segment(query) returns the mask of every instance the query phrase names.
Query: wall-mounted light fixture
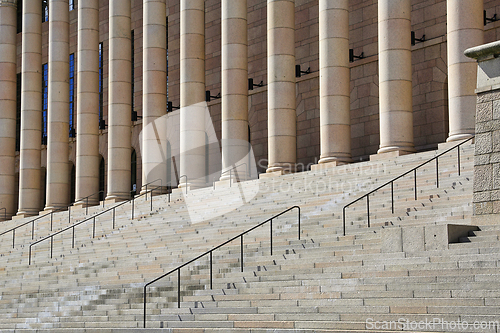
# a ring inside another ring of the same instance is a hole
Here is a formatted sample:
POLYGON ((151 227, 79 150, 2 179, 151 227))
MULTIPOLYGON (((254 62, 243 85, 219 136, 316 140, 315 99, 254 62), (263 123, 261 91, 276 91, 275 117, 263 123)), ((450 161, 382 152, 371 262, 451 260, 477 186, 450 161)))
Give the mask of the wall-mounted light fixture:
POLYGON ((353 49, 349 49, 349 62, 354 62, 356 58, 357 59, 363 59, 365 58, 364 53, 363 51, 359 56, 354 55, 354 51, 353 49))
POLYGON ((167 113, 171 112, 175 109, 180 109, 180 106, 173 106, 172 102, 170 101, 168 101, 167 104, 167 113))
POLYGON ((255 84, 253 78, 249 78, 248 81, 248 90, 253 90, 254 87, 263 87, 264 85, 262 80, 259 84, 255 84))
POLYGON ((207 90, 206 93, 206 102, 210 102, 212 98, 213 99, 219 99, 221 98, 221 94, 220 93, 216 94, 218 95, 212 96, 209 90, 207 90))
POLYGON ((295 75, 297 78, 302 76, 302 74, 310 74, 311 72, 310 66, 306 71, 302 71, 301 69, 301 65, 296 65, 295 70, 295 75))
POLYGON ((483 13, 483 21, 484 25, 487 25, 487 23, 494 22, 499 20, 496 13, 492 16, 494 17, 488 18, 487 15, 486 10, 484 10, 483 13))
POLYGON ((417 41, 419 42, 423 42, 427 39, 425 39, 425 34, 420 38, 416 38, 415 36, 415 32, 413 31, 411 31, 411 45, 415 45, 417 41))

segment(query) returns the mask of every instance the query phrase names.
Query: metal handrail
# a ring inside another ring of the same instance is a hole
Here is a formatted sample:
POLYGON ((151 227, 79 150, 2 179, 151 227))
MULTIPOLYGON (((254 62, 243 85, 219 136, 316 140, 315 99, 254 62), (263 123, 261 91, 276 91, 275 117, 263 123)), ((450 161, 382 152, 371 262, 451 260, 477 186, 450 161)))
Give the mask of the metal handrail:
POLYGON ((144 313, 143 318, 144 324, 144 328, 146 328, 146 315, 147 293, 147 287, 161 279, 177 271, 178 273, 178 300, 178 308, 180 308, 180 269, 209 254, 210 260, 210 289, 213 289, 213 272, 212 268, 213 264, 212 256, 212 252, 237 239, 240 238, 241 272, 243 272, 244 263, 243 260, 243 236, 257 228, 269 222, 270 222, 270 243, 271 255, 273 255, 273 247, 272 220, 294 209, 298 209, 298 239, 300 240, 301 231, 300 224, 300 216, 301 208, 298 206, 293 206, 281 212, 245 231, 222 243, 216 247, 183 264, 172 270, 149 282, 144 285, 144 313))
POLYGON ((188 179, 187 175, 183 175, 181 176, 180 176, 178 180, 180 185, 180 179, 184 177, 186 178, 185 183, 186 193, 187 195, 188 189, 187 187, 188 179))
POLYGON ((236 175, 238 175, 238 171, 235 169, 243 165, 245 165, 245 167, 247 175, 249 174, 249 167, 247 163, 246 162, 242 162, 244 163, 241 163, 232 167, 228 170, 226 170, 220 174, 222 175, 228 172, 230 172, 230 176, 229 183, 231 188, 232 182, 232 171, 235 170, 236 170, 236 175))
POLYGON ((369 210, 370 206, 369 199, 370 194, 371 194, 386 186, 390 184, 391 186, 391 206, 392 214, 394 214, 394 182, 399 179, 413 172, 414 174, 414 196, 417 201, 417 175, 416 170, 429 163, 435 160, 436 162, 436 187, 439 188, 439 165, 438 158, 448 153, 456 148, 458 153, 457 157, 458 165, 458 174, 460 177, 460 146, 474 139, 474 135, 466 140, 448 149, 436 156, 428 160, 413 168, 393 179, 381 185, 373 190, 369 192, 349 203, 343 207, 343 235, 346 236, 346 225, 345 212, 346 208, 366 197, 367 201, 367 226, 370 227, 370 214, 369 210))
MULTIPOLYGON (((86 215, 88 215, 89 199, 91 197, 97 194, 97 195, 105 192, 101 190, 101 191, 96 192, 92 194, 77 200, 74 202, 80 202, 84 200, 86 201, 86 215)), ((105 200, 103 200, 102 206, 105 207, 105 200)), ((74 203, 73 204, 74 206, 74 203)))
MULTIPOLYGON (((128 203, 132 203, 132 208, 131 219, 134 219, 134 213, 135 199, 136 199, 148 193, 146 191, 145 193, 136 195, 131 200, 121 202, 114 206, 106 210, 96 214, 90 217, 75 224, 45 237, 35 242, 30 244, 29 249, 29 265, 31 265, 31 261, 32 247, 37 244, 50 238, 51 240, 51 246, 50 250, 52 259, 53 255, 53 237, 66 231, 72 229, 72 248, 74 248, 75 242, 75 227, 88 221, 93 220, 93 238, 95 238, 95 218, 110 211, 113 211, 113 220, 112 218, 113 226, 113 230, 115 227, 115 210, 119 207, 128 203)), ((151 212, 153 203, 152 196, 150 196, 150 201, 151 208, 151 212)), ((151 189, 150 193, 160 187, 158 187, 151 189)))
POLYGON ((39 216, 33 219, 15 227, 1 233, 0 232, 0 236, 1 236, 10 232, 14 233, 13 234, 13 238, 12 245, 14 249, 15 247, 15 232, 17 229, 22 227, 31 223, 32 225, 31 231, 32 239, 33 241, 35 234, 35 221, 41 219, 50 215, 50 231, 54 230, 53 229, 53 213, 56 212, 64 211, 64 210, 68 209, 69 219, 70 221, 71 217, 71 211, 70 209, 71 205, 68 206, 63 208, 61 208, 55 209, 48 213, 41 216, 39 216))
MULTIPOLYGON (((155 182, 160 181, 160 186, 161 194, 163 194, 163 185, 162 187, 163 182, 162 178, 157 178, 159 179, 156 179, 148 183, 141 186, 141 191, 144 186, 147 193, 148 191, 148 185, 150 185, 155 182)), ((147 199, 147 194, 146 196, 146 201, 147 199)), ((152 196, 152 193, 151 194, 152 196)))
POLYGON ((7 209, 5 208, 0 208, 0 210, 4 210, 4 221, 7 221, 7 209))

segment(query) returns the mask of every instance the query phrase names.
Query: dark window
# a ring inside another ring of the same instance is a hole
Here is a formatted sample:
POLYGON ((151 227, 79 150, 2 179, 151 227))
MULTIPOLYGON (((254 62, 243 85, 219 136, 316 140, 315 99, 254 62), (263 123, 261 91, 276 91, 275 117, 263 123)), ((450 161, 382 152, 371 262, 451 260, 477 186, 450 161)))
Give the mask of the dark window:
POLYGON ((73 164, 71 169, 70 182, 70 203, 74 203, 75 202, 76 192, 76 174, 75 165, 73 164))
POLYGON ((22 0, 18 0, 17 11, 17 33, 23 32, 22 31, 22 0))
POLYGON ((42 0, 42 22, 48 22, 49 18, 49 11, 48 4, 48 0, 42 0))
POLYGON ((105 180, 105 162, 103 157, 101 155, 101 158, 99 168, 99 201, 103 201, 104 200, 105 180))
POLYGON ((137 193, 137 157, 136 152, 133 148, 131 156, 131 189, 134 195, 135 194, 137 193))
POLYGON ((43 72, 42 89, 43 93, 42 108, 42 144, 46 145, 47 143, 47 121, 48 99, 48 64, 43 64, 43 72))
POLYGON ((74 54, 70 54, 69 59, 69 119, 70 137, 74 137, 75 120, 74 115, 74 81, 75 67, 74 54))
POLYGON ((135 56, 134 58, 135 49, 134 51, 135 46, 134 39, 134 30, 132 30, 131 33, 131 107, 132 113, 134 110, 135 98, 134 93, 135 89, 135 72, 134 64, 135 56))
POLYGON ((22 78, 21 73, 18 73, 17 76, 17 83, 16 81, 17 86, 16 91, 17 89, 16 108, 16 151, 20 151, 20 143, 21 123, 21 76, 22 78))
POLYGON ((99 120, 101 121, 103 118, 103 43, 99 43, 99 120))

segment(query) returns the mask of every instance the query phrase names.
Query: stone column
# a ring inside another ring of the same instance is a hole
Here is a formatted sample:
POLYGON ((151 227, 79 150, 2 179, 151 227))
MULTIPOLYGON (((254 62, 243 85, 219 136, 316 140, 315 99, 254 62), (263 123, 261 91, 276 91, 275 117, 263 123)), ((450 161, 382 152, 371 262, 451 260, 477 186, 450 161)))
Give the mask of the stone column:
POLYGON ((296 160, 296 109, 295 64, 295 0, 267 0, 267 7, 268 87, 268 166, 267 173, 275 172, 282 173, 294 172, 296 160))
MULTIPOLYGON (((16 137, 16 111, 17 105, 16 101, 17 79, 16 73, 17 59, 16 55, 17 19, 17 0, 0 0, 0 111, 0 208, 6 208, 7 218, 9 218, 16 213, 15 200, 15 159, 16 137)), ((0 220, 3 220, 3 211, 0 211, 0 220)))
MULTIPOLYGON (((99 165, 100 161, 99 148, 99 28, 99 0, 88 0, 79 2, 78 11, 78 39, 77 62, 77 108, 76 171, 76 200, 81 206, 87 203, 80 200, 99 191, 99 165)), ((99 200, 99 195, 89 197, 89 205, 95 205, 99 200)))
POLYGON ((380 148, 377 153, 395 152, 402 154, 415 151, 413 140, 412 88, 411 47, 411 0, 379 0, 378 5, 379 69, 380 148))
POLYGON ((108 131, 108 156, 107 201, 121 201, 129 198, 131 187, 131 68, 131 0, 109 0, 109 64, 108 131))
POLYGON ((331 163, 337 165, 351 162, 351 140, 350 117, 350 86, 349 49, 349 0, 319 0, 319 22, 320 72, 320 124, 321 154, 319 163, 331 163))
POLYGON ((242 165, 236 168, 239 180, 247 179, 248 160, 244 160, 249 151, 248 132, 248 57, 247 18, 247 0, 222 0, 222 18, 221 23, 222 29, 222 52, 221 56, 222 76, 222 169, 221 181, 230 178, 230 169, 245 162, 247 166, 242 165))
MULTIPOLYGON (((142 185, 159 179, 163 179, 163 185, 166 185, 166 165, 163 159, 166 158, 161 152, 166 149, 166 135, 155 130, 156 126, 149 125, 159 118, 166 114, 167 96, 167 81, 166 77, 167 73, 166 30, 166 7, 165 0, 144 0, 143 5, 143 126, 141 147, 142 155, 142 185)), ((159 187, 159 181, 152 184, 159 187)))
POLYGON ((195 187, 202 187, 205 183, 205 142, 206 138, 205 125, 205 28, 205 19, 204 0, 181 0, 180 5, 181 12, 180 35, 180 101, 181 105, 180 120, 180 145, 181 149, 180 164, 180 176, 186 175, 188 179, 188 186, 195 187))
POLYGON ((49 0, 49 36, 48 59, 48 107, 47 128, 48 132, 47 149, 47 174, 46 205, 45 210, 53 210, 67 206, 69 198, 69 177, 68 170, 69 148, 69 36, 69 0, 49 0))
POLYGON ((42 7, 39 0, 24 0, 22 3, 23 9, 22 32, 22 67, 21 106, 21 141, 19 169, 19 209, 17 215, 21 217, 37 215, 40 210, 41 139, 42 131, 42 13, 42 7))
POLYGON ((463 54, 466 49, 483 43, 483 0, 470 0, 466 1, 456 0, 447 0, 447 24, 448 78, 449 112, 449 136, 447 140, 449 142, 468 138, 474 135, 475 119, 475 110, 476 100, 475 87, 477 71, 477 66, 474 60, 468 58, 463 54))

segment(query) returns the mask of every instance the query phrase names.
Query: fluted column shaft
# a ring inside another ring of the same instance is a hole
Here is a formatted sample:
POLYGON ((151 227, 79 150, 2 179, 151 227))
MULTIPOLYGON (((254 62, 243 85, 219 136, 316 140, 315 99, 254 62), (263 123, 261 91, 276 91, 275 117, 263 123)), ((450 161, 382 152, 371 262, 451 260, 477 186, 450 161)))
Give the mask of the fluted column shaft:
POLYGON ((319 164, 333 162, 341 164, 351 161, 350 99, 350 73, 348 52, 349 48, 349 0, 319 0, 319 37, 320 59, 320 122, 321 154, 319 164))
POLYGON ((181 0, 180 5, 181 14, 180 33, 180 101, 181 105, 180 124, 180 145, 181 149, 180 164, 180 176, 187 175, 189 187, 202 187, 205 183, 205 144, 206 138, 205 123, 205 19, 204 0, 181 0))
POLYGON ((454 141, 469 138, 475 133, 475 114, 477 97, 475 93, 477 70, 476 60, 468 58, 464 55, 464 51, 468 48, 483 44, 484 35, 483 28, 483 0, 470 0, 466 1, 456 0, 447 0, 447 41, 449 114, 449 136, 447 141, 454 141))
POLYGON ((22 3, 23 7, 22 34, 22 60, 21 113, 21 140, 19 169, 19 205, 18 216, 29 216, 38 214, 40 209, 40 184, 41 150, 42 109, 42 7, 39 0, 24 0, 22 3))
POLYGON ((131 0, 109 0, 109 71, 108 126, 108 162, 107 195, 106 200, 115 201, 127 199, 131 188, 131 68, 131 0))
POLYGON ((69 199, 69 171, 68 167, 69 149, 69 29, 69 0, 49 0, 49 38, 48 61, 48 116, 47 168, 46 211, 67 206, 69 199))
MULTIPOLYGON (((143 5, 143 126, 141 147, 142 155, 142 183, 145 184, 159 179, 163 179, 163 186, 166 180, 166 165, 162 158, 166 157, 158 151, 166 150, 166 136, 154 130, 154 126, 147 126, 152 122, 166 114, 167 96, 167 64, 166 60, 167 56, 166 47, 166 7, 165 0, 144 0, 143 5)), ((157 182, 152 185, 158 186, 161 182, 157 182)))
MULTIPOLYGON (((16 71, 17 62, 16 55, 17 15, 16 9, 17 5, 15 0, 0 0, 0 111, 0 208, 6 208, 7 218, 9 218, 16 213, 15 200, 15 159, 16 137, 16 84, 17 80, 16 71)), ((0 220, 2 216, 3 211, 0 211, 0 220)))
POLYGON ((379 94, 380 128, 380 145, 379 154, 392 151, 405 152, 414 152, 413 133, 412 92, 411 43, 411 0, 379 0, 378 5, 379 66, 379 94))
POLYGON ((268 172, 291 172, 295 171, 296 155, 296 114, 295 59, 295 0, 267 0, 267 27, 268 59, 268 172))
MULTIPOLYGON (((222 40, 222 52, 221 56, 222 76, 222 171, 221 180, 228 179, 230 175, 230 169, 248 161, 243 161, 249 152, 248 131, 248 59, 247 16, 247 0, 222 0, 221 6, 222 10, 221 20, 222 40)), ((236 168, 239 179, 247 179, 247 168, 243 165, 236 168)))
MULTIPOLYGON (((79 2, 78 16, 77 84, 77 114, 76 167, 76 202, 99 191, 99 165, 100 161, 99 148, 99 36, 99 0, 87 0, 79 2)), ((87 200, 90 205, 96 204, 100 198, 97 194, 87 200)), ((86 201, 80 203, 86 204, 86 201)))

